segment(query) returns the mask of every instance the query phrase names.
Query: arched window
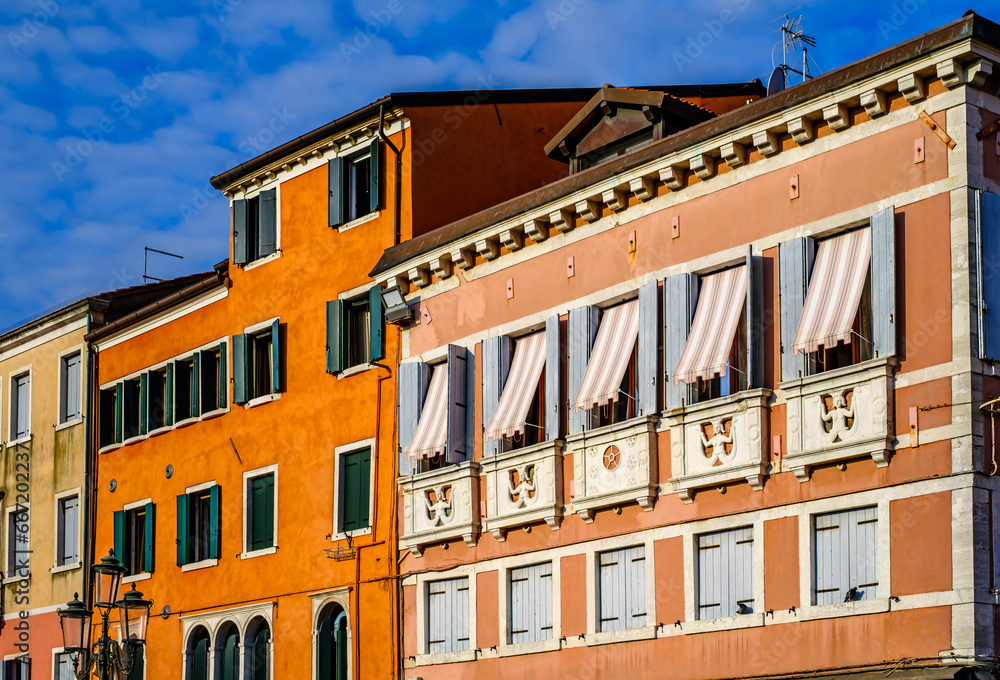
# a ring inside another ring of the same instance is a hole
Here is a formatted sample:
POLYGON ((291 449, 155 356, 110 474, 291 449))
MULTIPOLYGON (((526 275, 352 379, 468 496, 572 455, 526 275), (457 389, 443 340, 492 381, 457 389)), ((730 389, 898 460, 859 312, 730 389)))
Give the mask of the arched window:
POLYGON ((246 636, 249 654, 249 658, 246 665, 247 671, 245 676, 246 680, 270 680, 270 631, 267 621, 259 617, 252 620, 248 626, 246 636))
POLYGON ((223 680, 240 680, 240 645, 239 632, 236 626, 230 622, 221 627, 217 635, 216 644, 216 678, 223 680))
POLYGON ((209 644, 210 640, 208 632, 204 627, 199 626, 192 633, 188 642, 187 657, 187 680, 209 680, 209 644))
POLYGON ((339 604, 330 604, 321 613, 317 636, 317 665, 318 671, 317 680, 348 680, 348 624, 346 612, 339 604))

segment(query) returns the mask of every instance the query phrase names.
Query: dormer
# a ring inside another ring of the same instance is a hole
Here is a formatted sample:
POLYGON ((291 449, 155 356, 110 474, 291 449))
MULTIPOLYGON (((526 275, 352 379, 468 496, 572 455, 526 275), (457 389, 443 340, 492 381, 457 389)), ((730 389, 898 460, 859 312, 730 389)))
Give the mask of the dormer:
POLYGON ((546 154, 549 158, 570 164, 570 173, 575 173, 629 152, 715 116, 713 112, 672 95, 663 90, 649 89, 618 88, 605 84, 577 114, 567 123, 545 147, 546 154))

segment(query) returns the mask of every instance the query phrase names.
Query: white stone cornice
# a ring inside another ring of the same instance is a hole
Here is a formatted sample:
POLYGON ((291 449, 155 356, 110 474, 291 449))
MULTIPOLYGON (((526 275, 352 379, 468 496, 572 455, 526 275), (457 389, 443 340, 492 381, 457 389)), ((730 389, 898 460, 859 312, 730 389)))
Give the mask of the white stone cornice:
POLYGON ((851 124, 848 105, 838 103, 828 106, 823 109, 823 116, 832 131, 839 132, 848 128, 851 124))
POLYGON ((734 169, 743 165, 746 163, 746 147, 742 144, 738 142, 729 142, 721 145, 720 152, 722 159, 726 162, 729 167, 734 169))
POLYGON ((629 181, 629 188, 639 201, 645 202, 655 197, 656 195, 654 178, 646 176, 640 176, 629 181))
POLYGON ((763 130, 765 131, 755 132, 752 137, 754 145, 762 156, 767 157, 775 155, 780 151, 780 145, 777 138, 777 135, 769 130, 763 130))

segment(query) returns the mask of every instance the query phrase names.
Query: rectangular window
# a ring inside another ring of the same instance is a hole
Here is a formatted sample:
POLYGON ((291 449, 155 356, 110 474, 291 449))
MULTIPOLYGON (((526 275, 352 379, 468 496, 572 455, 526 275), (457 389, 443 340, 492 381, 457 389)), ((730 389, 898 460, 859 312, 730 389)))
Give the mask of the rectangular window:
POLYGON ((27 656, 22 656, 14 659, 3 661, 2 671, 3 669, 2 680, 30 680, 31 674, 31 659, 27 656))
POLYGON ((170 424, 167 419, 168 388, 167 369, 163 368, 149 371, 147 381, 148 390, 147 399, 147 431, 151 432, 155 430, 170 424))
POLYGON ((115 512, 114 520, 115 552, 128 570, 127 576, 153 572, 154 566, 155 518, 155 505, 150 502, 135 508, 115 512))
POLYGON ((178 528, 178 564, 183 565, 219 558, 219 514, 220 488, 217 484, 210 487, 177 496, 178 510, 177 516, 178 528))
POLYGON ((79 496, 70 496, 59 499, 57 503, 57 543, 56 566, 63 566, 77 563, 79 559, 79 496))
POLYGON ((451 579, 427 583, 427 653, 442 653, 467 650, 469 646, 469 577, 451 579))
POLYGON ((99 412, 99 447, 108 446, 120 441, 120 423, 118 410, 119 406, 117 402, 118 390, 116 386, 100 390, 98 406, 99 412))
POLYGON ((248 500, 247 515, 247 551, 255 551, 274 547, 275 474, 271 473, 251 478, 247 482, 247 496, 248 500))
POLYGON ((599 631, 612 631, 646 626, 645 555, 643 545, 600 553, 598 557, 598 624, 599 631))
POLYGON ((251 398, 268 395, 275 392, 272 380, 273 370, 273 353, 271 332, 269 330, 249 336, 250 345, 249 350, 249 355, 251 398))
POLYGON ((258 195, 248 199, 233 200, 233 248, 234 264, 245 265, 277 252, 277 189, 261 190, 258 195))
POLYGON ((11 381, 11 399, 10 430, 13 440, 18 440, 30 436, 30 372, 13 377, 11 381))
POLYGON ((54 674, 55 680, 76 680, 72 655, 69 653, 62 652, 55 655, 55 669, 54 674))
POLYGON ((29 516, 27 512, 12 511, 7 514, 6 557, 6 567, 5 574, 6 578, 27 576, 28 572, 26 568, 30 560, 29 545, 29 516))
POLYGON ((347 209, 347 221, 352 221, 372 212, 370 187, 371 179, 371 152, 366 152, 348 158, 348 181, 346 194, 348 198, 347 209))
MULTIPOLYGON (((279 320, 275 319, 269 323, 267 328, 260 330, 254 330, 233 337, 232 367, 233 383, 233 403, 244 404, 254 399, 276 393, 281 390, 282 374, 281 349, 281 332, 279 320)), ((226 388, 221 368, 218 375, 219 383, 218 403, 222 404, 227 403, 226 388)), ((225 364, 225 354, 220 349, 220 363, 225 364)))
POLYGON ((552 562, 544 563, 511 569, 509 575, 508 605, 510 628, 509 643, 516 644, 551 639, 553 633, 552 612, 552 562))
POLYGON ((199 415, 197 408, 197 395, 191 392, 196 389, 197 384, 194 378, 194 358, 189 358, 176 361, 174 366, 174 418, 176 423, 199 415))
POLYGON ((223 343, 218 347, 200 352, 200 381, 201 385, 200 400, 202 415, 225 407, 227 398, 227 380, 225 354, 226 343, 223 343))
POLYGON ((77 352, 60 358, 60 405, 59 422, 64 423, 78 419, 81 415, 81 354, 77 352))
POLYGON ((140 424, 142 413, 140 400, 141 394, 141 379, 137 377, 123 382, 121 395, 122 401, 121 411, 122 415, 122 441, 141 435, 140 424))
POLYGON ((753 527, 741 528, 699 535, 697 539, 697 618, 705 619, 752 613, 754 604, 753 593, 753 527))
POLYGON ((346 368, 369 363, 369 336, 370 326, 369 299, 367 295, 344 303, 344 330, 342 336, 344 344, 343 354, 346 368))
POLYGON ((877 530, 877 508, 873 506, 813 516, 813 532, 815 605, 826 604, 876 598, 878 593, 877 530))
POLYGON ((852 339, 850 343, 841 342, 829 348, 821 347, 813 354, 814 360, 815 372, 820 373, 856 364, 872 358, 872 283, 871 271, 869 266, 858 305, 858 309, 851 328, 852 339))
POLYGON ((370 501, 371 450, 367 448, 340 456, 341 469, 340 473, 341 485, 340 491, 342 504, 340 533, 348 533, 364 529, 369 527, 370 501))

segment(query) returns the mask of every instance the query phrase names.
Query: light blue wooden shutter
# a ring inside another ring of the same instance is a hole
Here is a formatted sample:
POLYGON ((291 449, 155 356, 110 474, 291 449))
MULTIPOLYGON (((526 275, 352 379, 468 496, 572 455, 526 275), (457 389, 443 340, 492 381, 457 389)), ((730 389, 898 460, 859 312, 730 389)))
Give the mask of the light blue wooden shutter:
POLYGON ((141 373, 139 383, 139 435, 144 435, 147 433, 148 421, 149 388, 149 373, 141 373))
POLYGON ((405 450, 412 440, 417 428, 420 414, 429 384, 429 370, 427 364, 420 362, 411 362, 399 365, 398 372, 398 474, 402 476, 411 474, 410 462, 405 454, 405 450))
POLYGON ((814 516, 814 578, 815 604, 832 604, 844 601, 851 587, 859 590, 856 599, 872 599, 878 596, 877 529, 877 507, 868 507, 814 516))
POLYGON ((277 250, 277 189, 270 189, 259 192, 260 220, 258 235, 258 255, 262 257, 272 254, 277 250))
POLYGON ((780 343, 781 351, 781 380, 790 380, 810 374, 811 361, 806 353, 794 354, 793 344, 803 310, 816 247, 811 237, 800 237, 779 244, 780 343))
POLYGON ((233 263, 239 265, 249 263, 250 254, 249 243, 248 208, 247 201, 244 199, 233 200, 233 263))
POLYGON ((331 374, 338 373, 343 370, 342 343, 341 332, 342 310, 343 304, 339 299, 326 302, 326 371, 331 374))
POLYGON ((272 323, 271 328, 271 383, 272 393, 276 393, 282 391, 282 361, 281 363, 282 356, 280 338, 280 327, 279 320, 275 319, 272 323))
POLYGON ((753 609, 753 530, 751 526, 737 529, 700 535, 697 540, 697 618, 703 619, 737 615, 739 603, 753 609))
POLYGON ((544 425, 545 429, 546 440, 551 441, 559 438, 561 433, 561 407, 562 403, 560 391, 561 385, 560 376, 561 364, 560 320, 558 315, 553 315, 546 320, 546 360, 544 372, 545 378, 545 402, 546 412, 544 425))
POLYGON ((569 422, 570 435, 589 430, 590 411, 582 409, 578 411, 572 406, 582 384, 599 324, 599 310, 592 306, 586 306, 569 310, 568 340, 569 422))
MULTIPOLYGON (((145 505, 145 543, 141 548, 144 552, 144 563, 146 572, 153 573, 154 569, 155 545, 155 504, 151 502, 145 505)), ((134 549, 138 550, 140 547, 136 546, 134 549)))
POLYGON ((381 285, 374 285, 369 290, 369 361, 374 362, 384 358, 385 354, 384 343, 384 335, 385 321, 381 293, 382 289, 381 285))
POLYGON ((344 221, 344 210, 345 204, 343 188, 344 184, 344 162, 342 157, 332 158, 328 163, 329 209, 329 227, 335 227, 341 225, 344 221))
POLYGON ((509 584, 509 642, 513 644, 551 639, 553 633, 552 614, 552 562, 510 569, 509 584))
POLYGON ((469 646, 469 582, 468 577, 427 583, 427 653, 441 653, 467 650, 469 646))
POLYGON ((640 287, 638 296, 639 304, 639 321, 637 366, 638 408, 639 415, 650 415, 658 412, 657 383, 660 316, 659 292, 657 281, 652 281, 640 287))
POLYGON ((682 382, 674 385, 674 372, 679 362, 685 346, 693 317, 697 296, 697 276, 693 274, 676 274, 663 280, 664 313, 663 360, 664 390, 664 410, 672 410, 690 402, 688 385, 682 382))
POLYGON ((618 630, 646 626, 645 558, 644 546, 636 546, 599 554, 599 627, 600 631, 618 630))
POLYGON ((472 432, 469 421, 472 415, 471 402, 473 391, 470 387, 470 378, 474 373, 470 353, 466 348, 454 345, 448 345, 448 401, 447 426, 448 430, 447 449, 447 459, 453 463, 464 462, 472 453, 468 435, 472 432))
POLYGON ((980 276, 983 296, 981 313, 983 317, 982 326, 983 331, 981 358, 992 360, 1000 360, 1000 195, 982 192, 980 196, 980 221, 981 241, 980 246, 982 269, 980 276))
POLYGON ((380 203, 382 176, 381 147, 377 136, 370 144, 370 188, 370 213, 379 209, 380 203))
MULTIPOLYGON (((483 428, 487 427, 496 411, 509 373, 511 354, 511 342, 508 336, 492 336, 482 341, 482 418, 483 428)), ((503 451, 503 443, 492 439, 487 442, 484 436, 483 447, 483 456, 493 456, 503 451)))
POLYGON ((753 256, 751 246, 748 250, 746 262, 748 278, 748 282, 746 302, 747 363, 748 388, 760 388, 764 386, 764 337, 763 314, 763 256, 753 256))
POLYGON ((876 356, 881 357, 895 356, 896 352, 895 295, 895 250, 894 207, 889 207, 872 216, 871 223, 872 253, 871 259, 872 313, 872 341, 876 356))

